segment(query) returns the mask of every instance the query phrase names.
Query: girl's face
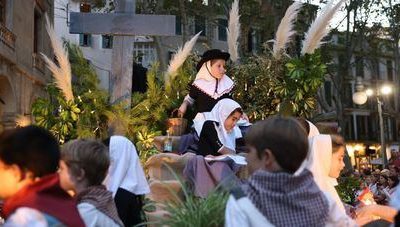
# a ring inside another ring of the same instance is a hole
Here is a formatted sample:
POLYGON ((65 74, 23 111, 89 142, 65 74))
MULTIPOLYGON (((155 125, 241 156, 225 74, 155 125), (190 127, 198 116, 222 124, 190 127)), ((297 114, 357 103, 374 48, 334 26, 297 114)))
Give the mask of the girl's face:
POLYGON ((218 59, 214 61, 213 60, 210 71, 211 75, 215 78, 220 79, 222 78, 226 71, 225 66, 225 60, 219 59, 218 59))
POLYGON ((380 184, 386 184, 386 179, 382 176, 380 176, 379 181, 380 184))
POLYGON ((73 190, 71 191, 75 191, 76 187, 75 188, 76 180, 76 179, 72 173, 71 175, 71 172, 67 164, 62 160, 60 160, 59 165, 59 170, 60 184, 62 188, 66 191, 73 190))
POLYGON ((331 166, 330 169, 329 176, 333 178, 338 178, 342 169, 343 169, 345 165, 343 160, 344 156, 345 149, 344 147, 340 147, 336 152, 332 154, 331 166))
POLYGON ((226 131, 230 132, 235 126, 237 122, 241 117, 242 114, 240 112, 236 111, 228 117, 224 122, 224 127, 226 131))

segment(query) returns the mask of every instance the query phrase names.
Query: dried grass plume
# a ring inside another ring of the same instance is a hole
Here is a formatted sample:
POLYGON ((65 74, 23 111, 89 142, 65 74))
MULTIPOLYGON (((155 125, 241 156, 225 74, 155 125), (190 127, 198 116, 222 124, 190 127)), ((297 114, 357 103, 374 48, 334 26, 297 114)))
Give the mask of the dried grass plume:
POLYGON ((23 127, 28 126, 32 124, 31 118, 27 116, 21 115, 17 115, 15 121, 17 127, 23 127))
POLYGON ((170 61, 167 71, 165 79, 165 82, 168 84, 174 77, 179 68, 180 68, 190 54, 201 32, 200 32, 193 36, 192 39, 186 42, 183 47, 180 47, 170 61))
POLYGON ((232 2, 232 7, 230 11, 229 18, 229 22, 227 30, 228 37, 227 35, 228 48, 230 55, 231 61, 235 62, 239 59, 238 46, 238 42, 240 31, 240 23, 239 18, 240 20, 239 9, 239 0, 234 0, 233 4, 232 2))
POLYGON ((287 44, 291 41, 291 37, 297 32, 293 29, 294 27, 294 21, 296 20, 300 7, 301 9, 302 3, 298 2, 294 2, 293 4, 289 6, 287 10, 278 27, 275 37, 273 48, 273 55, 275 58, 279 58, 283 52, 284 52, 287 47, 287 44))
POLYGON ((321 40, 328 34, 330 30, 328 25, 330 21, 334 15, 341 5, 345 0, 341 0, 336 4, 332 3, 336 0, 331 0, 323 9, 320 15, 314 20, 309 29, 305 35, 305 39, 303 40, 303 44, 301 52, 302 55, 306 54, 312 54, 315 50, 319 48, 322 43, 321 40))
POLYGON ((57 86, 63 93, 67 101, 73 100, 74 98, 72 89, 71 78, 71 68, 68 56, 68 52, 62 42, 58 37, 55 32, 54 28, 51 24, 47 15, 46 16, 46 29, 48 33, 50 38, 51 44, 53 48, 55 56, 58 62, 58 65, 53 62, 50 58, 43 53, 41 53, 42 56, 47 65, 48 69, 52 72, 54 79, 55 77, 55 82, 57 86))

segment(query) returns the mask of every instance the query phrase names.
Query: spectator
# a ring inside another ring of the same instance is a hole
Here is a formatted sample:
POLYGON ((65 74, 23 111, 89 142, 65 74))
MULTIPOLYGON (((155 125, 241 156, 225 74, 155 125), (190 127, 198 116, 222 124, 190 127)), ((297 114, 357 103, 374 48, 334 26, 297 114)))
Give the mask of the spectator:
POLYGON ((59 147, 55 138, 47 131, 34 125, 4 132, 0 137, 0 198, 5 200, 3 211, 6 220, 4 226, 75 226, 79 227, 84 225, 73 200, 60 186, 58 174, 56 173, 60 157, 59 147))
POLYGON ((247 158, 248 165, 251 175, 248 181, 241 187, 234 190, 228 201, 226 209, 226 226, 238 226, 242 227, 249 226, 324 226, 328 219, 329 205, 327 200, 313 180, 312 174, 307 169, 297 176, 293 174, 300 166, 307 155, 308 143, 306 132, 294 118, 273 117, 263 121, 259 122, 252 126, 245 138, 249 151, 247 158))
POLYGON ((97 141, 80 139, 70 141, 64 145, 61 151, 60 172, 59 170, 61 187, 65 190, 72 190, 75 194, 78 205, 77 205, 79 212, 87 227, 111 227, 124 226, 118 215, 117 210, 111 192, 106 190, 106 187, 101 184, 106 176, 110 161, 107 147, 97 141))

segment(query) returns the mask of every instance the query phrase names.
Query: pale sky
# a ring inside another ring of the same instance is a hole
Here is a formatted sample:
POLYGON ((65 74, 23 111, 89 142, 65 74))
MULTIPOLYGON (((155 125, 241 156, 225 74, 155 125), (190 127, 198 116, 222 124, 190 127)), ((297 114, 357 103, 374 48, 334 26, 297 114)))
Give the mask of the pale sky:
MULTIPOLYGON (((342 6, 339 10, 335 15, 331 21, 331 26, 335 28, 336 26, 340 30, 345 30, 346 28, 346 20, 344 20, 346 16, 346 12, 344 8, 344 2, 342 6)), ((378 13, 372 13, 370 17, 368 17, 368 25, 370 26, 375 22, 382 22, 383 26, 388 26, 388 22, 386 18, 378 13)), ((320 0, 299 0, 297 1, 304 2, 308 2, 312 4, 319 5, 321 8, 326 4, 320 3, 320 0)), ((400 0, 392 0, 393 4, 399 4, 400 0)), ((339 0, 334 1, 338 3, 339 0)), ((381 1, 384 2, 386 1, 381 1)))

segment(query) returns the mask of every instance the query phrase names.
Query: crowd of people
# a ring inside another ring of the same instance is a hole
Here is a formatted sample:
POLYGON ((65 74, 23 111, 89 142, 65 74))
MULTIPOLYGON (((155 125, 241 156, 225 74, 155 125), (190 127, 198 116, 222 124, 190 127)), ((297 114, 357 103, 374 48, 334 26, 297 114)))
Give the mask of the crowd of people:
MULTIPOLYGON (((225 209, 225 226, 358 226, 374 221, 393 223, 397 220, 397 212, 400 208, 400 190, 396 190, 399 180, 399 157, 394 155, 388 169, 379 170, 364 170, 360 176, 363 181, 358 196, 370 195, 370 200, 360 199, 360 205, 351 209, 342 202, 336 189, 337 180, 344 166, 345 140, 337 135, 320 134, 315 125, 305 119, 279 116, 272 116, 251 126, 239 103, 233 100, 230 94, 235 83, 225 74, 225 64, 230 54, 217 50, 206 51, 197 68, 198 73, 180 109, 180 114, 184 115, 189 105, 196 105, 198 112, 193 122, 193 131, 181 138, 180 153, 191 152, 196 154, 187 162, 183 173, 195 196, 204 197, 218 186, 231 193, 225 209), (249 176, 245 181, 235 176, 243 164, 232 158, 218 159, 222 156, 232 157, 238 154, 245 158, 249 176)), ((4 201, 1 212, 5 226, 131 226, 143 222, 143 198, 150 190, 134 144, 123 136, 113 135, 102 141, 79 139, 69 141, 60 147, 56 139, 47 130, 34 126, 29 126, 6 131, 0 135, 0 199, 4 201)))

